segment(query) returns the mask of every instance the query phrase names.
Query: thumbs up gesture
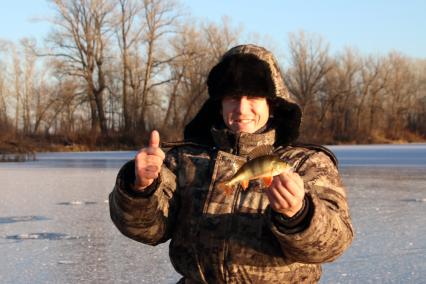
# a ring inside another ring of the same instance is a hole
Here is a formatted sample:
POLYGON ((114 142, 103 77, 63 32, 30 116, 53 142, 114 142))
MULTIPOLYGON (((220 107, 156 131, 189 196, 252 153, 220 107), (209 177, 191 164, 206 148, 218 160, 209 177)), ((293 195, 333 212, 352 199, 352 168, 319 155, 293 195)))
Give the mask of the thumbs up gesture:
POLYGON ((134 189, 142 191, 150 185, 157 178, 164 160, 165 154, 159 146, 160 144, 160 137, 158 131, 155 130, 151 132, 148 147, 144 147, 138 152, 135 158, 135 174, 136 178, 135 180, 134 189))

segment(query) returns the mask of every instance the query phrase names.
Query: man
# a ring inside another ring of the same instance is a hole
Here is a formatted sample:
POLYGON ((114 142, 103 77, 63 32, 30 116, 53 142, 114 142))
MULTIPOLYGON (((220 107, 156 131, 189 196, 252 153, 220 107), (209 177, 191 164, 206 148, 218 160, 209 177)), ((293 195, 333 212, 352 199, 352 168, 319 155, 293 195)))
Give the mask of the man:
POLYGON ((271 53, 263 48, 252 45, 240 45, 229 50, 211 71, 208 77, 209 98, 195 117, 186 127, 184 132, 185 142, 176 145, 165 154, 160 147, 160 138, 158 132, 152 131, 149 146, 140 150, 134 161, 129 162, 120 170, 115 187, 110 196, 110 208, 112 220, 121 232, 131 238, 146 244, 154 245, 170 240, 170 256, 173 266, 183 277, 181 283, 310 283, 319 281, 321 273, 320 263, 335 260, 350 245, 353 235, 345 191, 341 183, 333 154, 320 146, 298 146, 294 143, 298 136, 301 114, 299 107, 291 101, 276 63, 271 53), (260 183, 253 180, 245 191, 239 186, 227 194, 218 184, 228 179, 254 154, 268 150, 291 165, 295 172, 285 172, 273 177, 272 184, 266 188, 260 183))

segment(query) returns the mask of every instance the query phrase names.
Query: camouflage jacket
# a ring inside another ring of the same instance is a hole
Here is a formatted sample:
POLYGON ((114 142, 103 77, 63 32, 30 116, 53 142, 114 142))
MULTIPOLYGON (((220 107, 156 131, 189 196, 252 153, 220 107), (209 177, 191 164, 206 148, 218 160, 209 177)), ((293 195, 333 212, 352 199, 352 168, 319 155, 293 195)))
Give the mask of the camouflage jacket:
POLYGON ((307 226, 300 231, 288 231, 277 225, 267 198, 257 183, 251 183, 247 192, 237 189, 229 196, 217 188, 218 182, 231 176, 236 170, 235 165, 246 161, 248 152, 262 144, 273 144, 276 133, 272 130, 262 134, 252 134, 242 133, 232 148, 219 132, 214 135, 217 148, 192 145, 185 145, 173 148, 167 152, 165 161, 159 177, 151 187, 149 194, 137 194, 129 188, 134 179, 134 162, 127 163, 119 172, 114 190, 110 195, 110 211, 113 222, 124 235, 146 244, 154 245, 170 240, 170 258, 175 269, 184 276, 186 283, 313 283, 319 280, 321 273, 320 263, 332 261, 342 254, 352 241, 353 234, 345 192, 336 167, 330 157, 326 152, 311 148, 287 146, 277 148, 276 152, 294 167, 303 180, 312 213, 306 217, 307 226))

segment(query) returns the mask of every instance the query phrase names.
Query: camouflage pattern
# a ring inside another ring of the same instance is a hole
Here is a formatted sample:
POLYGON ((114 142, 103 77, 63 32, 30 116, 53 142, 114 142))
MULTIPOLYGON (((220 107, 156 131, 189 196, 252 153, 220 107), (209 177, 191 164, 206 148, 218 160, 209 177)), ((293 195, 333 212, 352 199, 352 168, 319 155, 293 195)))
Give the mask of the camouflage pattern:
MULTIPOLYGON (((194 146, 173 147, 168 153, 155 191, 150 197, 134 197, 126 190, 133 180, 124 178, 134 172, 133 164, 129 163, 119 173, 116 185, 110 197, 111 216, 115 224, 126 236, 147 244, 154 245, 171 239, 170 248, 170 258, 175 268, 188 282, 211 283, 313 283, 319 280, 321 273, 320 263, 335 260, 351 243, 353 235, 346 199, 346 195, 337 170, 330 158, 324 152, 291 146, 279 150, 280 157, 295 167, 304 181, 306 193, 311 199, 314 212, 308 228, 302 232, 291 234, 280 231, 272 221, 268 199, 259 184, 251 183, 248 191, 242 191, 240 187, 229 196, 216 187, 220 182, 227 179, 235 173, 239 165, 247 160, 246 155, 194 146)), ((240 148, 248 152, 258 145, 270 144, 274 143, 273 130, 264 134, 244 134, 238 138, 240 148)), ((221 132, 215 132, 215 136, 221 136, 221 132)), ((217 137, 216 141, 227 140, 217 137)))

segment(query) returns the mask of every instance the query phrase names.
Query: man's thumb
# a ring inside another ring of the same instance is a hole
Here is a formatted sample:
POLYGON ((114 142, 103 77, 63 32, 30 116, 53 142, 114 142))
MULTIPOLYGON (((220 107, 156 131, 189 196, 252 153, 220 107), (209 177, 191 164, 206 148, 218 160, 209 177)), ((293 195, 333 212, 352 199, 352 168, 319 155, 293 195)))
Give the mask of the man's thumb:
POLYGON ((158 131, 157 130, 153 130, 150 135, 149 146, 150 147, 159 147, 160 145, 160 136, 158 131))

